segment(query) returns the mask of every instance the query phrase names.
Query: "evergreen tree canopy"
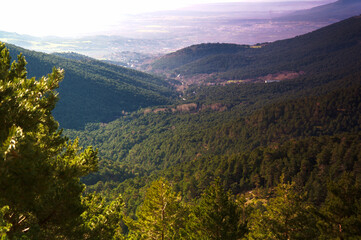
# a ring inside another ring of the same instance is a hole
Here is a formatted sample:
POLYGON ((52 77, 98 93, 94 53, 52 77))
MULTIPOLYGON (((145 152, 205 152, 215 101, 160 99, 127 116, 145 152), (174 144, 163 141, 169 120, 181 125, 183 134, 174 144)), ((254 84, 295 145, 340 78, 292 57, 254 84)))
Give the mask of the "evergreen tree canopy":
POLYGON ((281 179, 281 183, 275 188, 275 196, 267 201, 268 200, 263 199, 263 206, 253 212, 249 225, 250 232, 248 235, 248 239, 273 239, 278 240, 283 239, 287 240, 292 239, 316 239, 318 232, 316 226, 316 221, 312 214, 312 209, 303 198, 295 189, 295 184, 283 183, 283 179, 281 179))
POLYGON ((131 229, 135 232, 139 234, 140 239, 152 239, 156 240, 175 239, 183 239, 182 236, 184 232, 186 217, 185 211, 182 205, 180 196, 172 191, 171 185, 165 179, 160 179, 153 182, 148 189, 143 203, 140 208, 140 210, 137 215, 138 217, 138 221, 129 224, 131 229))
POLYGON ((326 200, 321 209, 321 214, 318 222, 318 226, 322 232, 320 239, 359 239, 361 230, 361 186, 356 180, 354 175, 349 173, 344 173, 338 181, 329 182, 328 187, 328 195, 326 200))
POLYGON ((202 194, 195 212, 196 215, 199 220, 199 227, 202 233, 202 237, 205 239, 231 239, 240 239, 245 234, 245 226, 242 222, 242 217, 241 209, 238 205, 232 194, 221 187, 219 178, 202 194))
POLYGON ((20 54, 17 62, 10 63, 9 50, 1 43, 0 48, 0 211, 0 234, 5 233, 11 239, 19 239, 22 234, 32 239, 53 239, 57 236, 68 236, 80 222, 80 215, 83 211, 81 200, 81 194, 84 186, 80 183, 80 178, 97 169, 97 152, 90 147, 81 153, 76 140, 72 142, 67 142, 51 113, 57 100, 57 95, 55 91, 63 77, 63 70, 54 68, 52 73, 37 80, 35 78, 27 79, 26 62, 24 57, 20 54))

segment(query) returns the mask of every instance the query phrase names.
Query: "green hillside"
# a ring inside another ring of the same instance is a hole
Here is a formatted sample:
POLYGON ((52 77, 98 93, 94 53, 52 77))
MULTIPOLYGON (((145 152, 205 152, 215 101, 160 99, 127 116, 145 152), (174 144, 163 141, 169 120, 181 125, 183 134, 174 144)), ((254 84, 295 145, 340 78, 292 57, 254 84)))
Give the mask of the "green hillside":
MULTIPOLYGON (((361 110, 360 88, 361 78, 354 79, 357 84, 347 89, 343 89, 318 97, 305 97, 294 100, 282 100, 281 94, 274 97, 273 104, 267 106, 248 115, 249 107, 238 105, 231 107, 227 111, 211 110, 212 105, 198 105, 198 109, 191 112, 162 112, 145 114, 141 112, 122 118, 105 126, 100 124, 88 125, 85 131, 79 132, 67 132, 68 135, 79 136, 83 143, 90 144, 99 148, 99 153, 107 163, 108 175, 102 169, 99 174, 105 174, 105 180, 100 175, 98 180, 108 181, 121 181, 130 176, 146 175, 156 170, 163 170, 181 163, 188 164, 200 157, 213 156, 243 152, 257 147, 278 144, 293 139, 315 136, 330 135, 348 132, 356 133, 361 131, 359 123, 361 118, 360 114, 361 110)), ((263 94, 258 101, 264 101, 268 94, 263 94)), ((316 95, 319 90, 318 88, 312 93, 316 95)), ((242 102, 246 104, 247 100, 243 98, 242 102)), ((92 178, 91 183, 98 181, 92 178)))
MULTIPOLYGON (((222 52, 221 44, 216 44, 212 47, 220 49, 216 54, 204 56, 200 53, 198 58, 194 58, 194 61, 183 64, 183 61, 177 61, 181 64, 174 66, 171 60, 180 58, 178 52, 172 53, 154 62, 154 71, 166 69, 166 72, 174 73, 189 77, 199 74, 215 74, 210 80, 218 79, 220 81, 233 80, 251 80, 255 81, 262 77, 272 74, 276 75, 281 73, 288 72, 306 75, 329 72, 333 72, 337 74, 343 74, 351 69, 355 69, 359 67, 359 62, 353 60, 358 58, 358 54, 361 50, 361 46, 359 42, 361 39, 361 17, 354 17, 310 33, 290 39, 278 41, 267 44, 261 44, 257 46, 243 47, 243 51, 231 53, 227 52, 222 52)), ((183 54, 183 59, 188 59, 188 56, 183 54)), ((187 48, 179 52, 186 53, 187 48)), ((193 51, 191 55, 196 55, 197 51, 193 51)), ((191 49, 198 49, 194 45, 191 49)), ((202 45, 198 46, 201 50, 202 45)))
POLYGON ((208 43, 206 44, 195 45, 179 50, 174 53, 166 55, 162 57, 151 65, 152 69, 159 70, 167 70, 174 69, 187 64, 192 63, 200 59, 220 54, 232 54, 242 52, 249 47, 247 45, 225 44, 215 43, 217 44, 208 43))
MULTIPOLYGON (((38 74, 53 64, 64 68, 72 77, 63 81, 59 91, 69 105, 60 105, 56 112, 74 108, 79 116, 90 107, 89 114, 81 119, 85 129, 60 130, 51 113, 57 99, 54 91, 63 77, 63 71, 55 68, 48 78, 28 79, 23 57, 11 66, 7 49, 1 44, 0 61, 0 176, 0 238, 5 240, 22 239, 208 239, 361 239, 361 91, 360 18, 352 18, 294 39, 250 47, 241 46, 237 54, 219 54, 219 44, 206 44, 201 46, 204 58, 197 59, 197 46, 192 46, 192 56, 188 57, 185 50, 177 54, 186 60, 172 73, 177 73, 183 68, 196 68, 200 62, 210 59, 228 71, 218 73, 219 78, 232 74, 236 77, 254 77, 286 71, 304 71, 294 79, 266 83, 259 80, 240 83, 189 86, 182 94, 182 99, 175 100, 171 88, 162 80, 143 73, 111 65, 75 54, 61 54, 67 58, 26 51, 30 76, 38 74), (92 122, 102 114, 109 114, 113 101, 123 102, 131 111, 110 122, 92 122), (242 55, 243 62, 231 62, 242 55), (214 53, 207 55, 207 49, 214 53)), ((67 115, 57 116, 66 119, 61 125, 81 124, 67 115)), ((233 45, 222 45, 227 49, 238 49, 233 45)))
POLYGON ((134 111, 142 107, 146 107, 156 105, 169 104, 172 100, 173 92, 169 85, 163 80, 148 74, 133 70, 109 64, 89 58, 72 59, 31 51, 11 45, 7 45, 14 60, 20 52, 25 56, 28 63, 27 68, 29 77, 35 76, 37 77, 45 75, 51 71, 53 67, 59 67, 65 69, 65 77, 58 90, 60 99, 54 112, 55 117, 63 128, 83 128, 87 122, 108 122, 114 120, 119 117, 125 112, 134 111))
MULTIPOLYGON (((316 204, 321 204, 325 199, 325 192, 316 193, 321 186, 325 188, 328 177, 335 178, 347 170, 341 165, 343 157, 330 162, 328 168, 340 168, 335 172, 326 172, 322 178, 318 178, 316 165, 317 153, 312 147, 317 146, 321 149, 337 145, 345 137, 357 142, 359 138, 361 118, 361 81, 360 54, 351 52, 359 47, 355 42, 360 34, 355 26, 360 24, 360 20, 350 19, 315 32, 289 40, 274 42, 256 51, 263 51, 264 56, 273 54, 283 43, 284 49, 291 49, 288 55, 285 50, 276 54, 285 56, 295 54, 292 63, 289 57, 287 64, 303 66, 309 69, 308 73, 295 79, 270 84, 260 83, 251 83, 208 86, 192 86, 184 94, 185 101, 166 106, 143 109, 108 124, 87 124, 85 131, 65 131, 68 136, 79 136, 81 144, 86 145, 90 144, 98 148, 101 159, 99 172, 82 179, 93 190, 100 191, 109 197, 121 193, 129 205, 128 212, 134 212, 141 199, 139 198, 149 182, 163 176, 176 183, 175 188, 189 201, 198 197, 212 179, 220 178, 224 187, 231 190, 235 194, 240 194, 258 187, 269 188, 278 184, 282 172, 288 181, 295 181, 300 189, 306 187, 315 194, 308 197, 316 204), (310 167, 308 174, 314 171, 312 176, 304 176, 301 167, 303 163, 310 167), (271 159, 279 164, 280 172, 273 170, 269 174, 268 169, 279 169, 271 163, 267 154, 272 154, 271 159), (313 51, 304 53, 297 44, 313 51), (287 150, 291 145, 296 153, 292 155, 287 150), (303 152, 310 152, 302 163, 303 152), (355 23, 346 29, 345 23, 355 23), (279 148, 280 153, 272 153, 279 148), (313 61, 305 62, 306 57, 313 61), (334 57, 318 57, 322 55, 334 57)), ((359 174, 354 167, 359 158, 359 149, 353 144, 351 149, 342 151, 356 151, 347 166, 348 171, 359 174)), ((286 62, 281 60, 269 62, 269 67, 286 62)), ((340 145, 340 148, 352 146, 340 145)))

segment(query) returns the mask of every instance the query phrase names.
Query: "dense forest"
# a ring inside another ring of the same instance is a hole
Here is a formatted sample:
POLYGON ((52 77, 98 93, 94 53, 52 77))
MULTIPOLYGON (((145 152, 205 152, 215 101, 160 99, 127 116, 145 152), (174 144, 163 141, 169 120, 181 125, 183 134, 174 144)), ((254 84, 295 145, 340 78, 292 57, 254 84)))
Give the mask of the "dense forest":
MULTIPOLYGON (((33 75, 31 60, 39 59, 21 55, 12 64, 9 51, 3 43, 0 47, 0 217, 0 239, 251 239, 361 239, 361 60, 357 50, 361 37, 359 29, 361 18, 353 18, 293 39, 272 43, 257 49, 248 46, 202 44, 202 57, 215 54, 221 45, 224 51, 243 53, 250 51, 262 51, 266 65, 252 70, 257 75, 262 75, 270 69, 281 71, 285 65, 290 71, 309 70, 295 79, 270 83, 252 82, 236 84, 206 86, 192 85, 178 98, 170 85, 160 78, 130 70, 140 82, 131 86, 142 86, 144 98, 157 96, 164 100, 143 105, 141 99, 114 121, 81 120, 86 126, 73 125, 72 129, 64 129, 67 121, 57 123, 57 100, 62 98, 61 88, 76 87, 70 83, 75 75, 66 80, 68 72, 83 67, 83 73, 100 70, 95 74, 116 73, 120 68, 78 55, 71 59, 46 55, 42 56, 69 64, 68 69, 54 68, 48 76, 33 75), (281 51, 270 61, 271 55, 281 51), (305 50, 300 58, 301 49, 301 45, 305 50)), ((190 52, 187 65, 193 62, 197 48, 193 46, 190 52)), ((112 79, 110 74, 102 79, 112 79)), ((98 78, 90 78, 90 84, 98 78)))
POLYGON ((174 92, 169 84, 161 79, 145 73, 110 64, 90 58, 72 58, 56 55, 46 54, 28 50, 10 44, 6 46, 11 50, 10 52, 13 59, 21 52, 26 58, 28 62, 27 69, 29 77, 39 77, 44 76, 51 71, 53 67, 62 68, 66 73, 64 79, 57 90, 61 96, 54 112, 54 116, 64 128, 81 129, 89 122, 108 122, 116 119, 124 114, 124 112, 135 111, 140 107, 144 107, 171 103, 174 96, 174 92))

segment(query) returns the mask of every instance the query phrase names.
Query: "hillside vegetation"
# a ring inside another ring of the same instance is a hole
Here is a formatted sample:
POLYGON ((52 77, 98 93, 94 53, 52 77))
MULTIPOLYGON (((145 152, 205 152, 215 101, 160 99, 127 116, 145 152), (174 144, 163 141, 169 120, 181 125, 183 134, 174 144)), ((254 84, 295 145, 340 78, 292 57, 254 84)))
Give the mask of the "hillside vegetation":
POLYGON ((358 16, 346 20, 295 38, 268 43, 255 46, 238 46, 243 50, 230 53, 225 50, 227 45, 219 44, 215 44, 211 47, 219 50, 213 50, 214 54, 203 56, 202 51, 204 45, 193 46, 165 56, 153 63, 153 71, 164 70, 169 73, 180 74, 186 78, 199 74, 213 74, 208 81, 246 80, 258 80, 259 77, 286 72, 301 73, 307 75, 330 73, 338 74, 358 67, 358 54, 361 49, 359 42, 361 38, 361 20, 358 16), (197 49, 199 49, 199 53, 198 57, 194 57, 197 53, 197 49), (188 59, 192 56, 193 61, 189 62, 188 59), (173 59, 179 64, 173 64, 173 59), (187 55, 188 51, 192 53, 187 55))
MULTIPOLYGON (((285 42, 284 48, 303 55, 294 59, 303 59, 306 54, 309 59, 317 59, 317 63, 308 63, 310 73, 291 80, 268 84, 260 83, 231 84, 224 86, 195 86, 188 89, 183 97, 187 100, 174 105, 140 110, 108 124, 88 124, 85 131, 65 131, 70 136, 79 136, 82 144, 91 144, 99 148, 101 159, 99 172, 83 179, 94 190, 100 191, 109 196, 115 193, 122 193, 130 207, 129 211, 134 211, 140 200, 137 197, 150 179, 155 179, 159 176, 165 176, 176 183, 176 188, 188 200, 199 197, 211 179, 221 178, 223 186, 237 194, 259 187, 269 188, 277 184, 282 172, 287 181, 295 181, 300 188, 308 187, 317 192, 318 186, 313 185, 319 180, 325 188, 328 177, 337 178, 346 168, 336 173, 328 173, 321 179, 312 175, 316 179, 309 179, 310 174, 297 181, 297 177, 301 171, 301 157, 292 155, 289 160, 283 159, 285 165, 284 169, 270 174, 272 166, 264 159, 266 155, 276 149, 284 152, 275 154, 276 160, 280 156, 288 156, 287 147, 291 145, 300 151, 313 152, 305 159, 309 173, 313 171, 318 153, 310 149, 319 143, 320 148, 329 144, 336 144, 343 136, 357 139, 360 131, 360 82, 360 56, 347 51, 358 47, 355 41, 360 38, 359 31, 354 30, 345 37, 344 24, 354 22, 352 29, 360 24, 360 20, 353 18, 310 34, 285 41, 279 41, 257 50, 266 52, 268 46, 279 47, 285 42), (296 43, 314 51, 303 53, 296 43), (318 54, 333 55, 332 59, 325 57, 319 59, 318 54), (291 170, 288 161, 295 161, 291 170), (307 141, 314 144, 303 146, 307 141), (335 50, 338 46, 343 46, 339 51, 335 50), (355 36, 351 42, 348 36, 355 36), (333 39, 324 43, 327 38, 333 39), (329 72, 330 66, 335 66, 329 72), (346 56, 348 60, 345 65, 346 56)), ((317 204, 321 204, 325 199, 325 193, 309 197, 317 204)), ((284 60, 268 62, 270 67, 275 68, 284 60)), ((340 164, 344 160, 340 158, 329 164, 340 164)), ((354 157, 350 166, 356 164, 358 157, 354 157)), ((347 171, 353 172, 355 168, 351 167, 347 171)), ((288 56, 285 49, 282 56, 288 56)), ((283 169, 279 166, 274 169, 283 169)))
POLYGON ((163 80, 154 76, 137 71, 109 64, 89 58, 75 58, 71 59, 48 54, 31 51, 17 47, 13 45, 8 45, 13 60, 21 52, 26 58, 28 62, 27 69, 29 77, 38 77, 46 75, 54 67, 59 67, 65 70, 65 77, 58 90, 60 98, 56 108, 54 111, 54 115, 63 128, 74 128, 79 129, 84 127, 86 123, 93 122, 109 122, 121 116, 123 112, 134 111, 142 107, 165 104, 171 103, 174 94, 170 86, 163 80))
MULTIPOLYGON (((144 77, 144 81, 128 78, 130 85, 156 95, 165 100, 159 105, 149 104, 145 106, 138 104, 137 109, 109 122, 87 123, 83 129, 58 130, 58 125, 51 113, 57 99, 55 90, 63 76, 63 71, 55 68, 51 74, 38 80, 27 78, 24 58, 19 55, 18 62, 10 66, 8 51, 1 45, 0 78, 0 120, 4 127, 0 129, 0 238, 7 240, 20 239, 202 239, 206 240, 235 239, 359 239, 361 235, 361 60, 360 50, 361 34, 361 18, 352 18, 311 33, 288 40, 257 46, 245 46, 210 44, 190 47, 190 57, 186 49, 177 53, 180 59, 170 62, 173 67, 181 59, 186 59, 173 71, 182 71, 183 67, 196 69, 199 63, 206 59, 220 60, 220 67, 213 66, 219 77, 229 74, 252 78, 284 71, 305 72, 294 78, 277 82, 250 81, 237 84, 189 86, 178 100, 172 99, 172 92, 166 83, 156 78, 147 82, 149 75, 121 68, 144 77), (219 55, 219 46, 226 51, 239 51, 219 55), (247 56, 245 61, 231 62, 242 55, 247 56), (202 48, 200 55, 206 57, 197 59, 197 48, 202 48)), ((120 68, 74 54, 69 54, 75 60, 41 55, 71 64, 68 72, 77 66, 86 68, 78 70, 90 78, 86 80, 99 87, 120 68)), ((117 89, 126 83, 109 80, 108 86, 117 89)))
POLYGON ((152 64, 152 69, 166 70, 166 69, 170 70, 178 67, 184 65, 191 63, 200 59, 220 54, 232 54, 241 52, 248 48, 248 45, 227 44, 223 44, 217 43, 215 44, 209 43, 205 44, 195 45, 179 50, 175 53, 164 56, 152 64))

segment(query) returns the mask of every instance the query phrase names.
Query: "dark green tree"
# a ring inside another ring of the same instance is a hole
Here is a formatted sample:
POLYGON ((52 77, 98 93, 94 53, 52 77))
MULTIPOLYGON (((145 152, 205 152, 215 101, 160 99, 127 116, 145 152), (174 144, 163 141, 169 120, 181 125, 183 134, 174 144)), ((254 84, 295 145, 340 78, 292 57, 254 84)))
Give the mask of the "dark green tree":
POLYGON ((305 202, 303 197, 295 189, 295 184, 284 183, 281 178, 281 183, 275 188, 274 196, 267 201, 263 198, 263 207, 259 207, 253 212, 248 224, 249 230, 248 239, 270 239, 279 240, 283 239, 287 240, 292 239, 317 239, 318 233, 316 226, 316 220, 313 214, 313 208, 305 202))
POLYGON ((245 227, 246 225, 243 216, 243 212, 241 206, 244 202, 237 202, 231 193, 224 190, 221 185, 218 178, 202 195, 195 209, 195 214, 197 218, 201 239, 230 239, 240 239, 245 233, 245 227))
POLYGON ((82 215, 81 215, 84 222, 83 228, 81 231, 83 235, 82 239, 97 240, 107 239, 111 239, 115 240, 124 239, 123 230, 124 225, 123 220, 123 214, 125 205, 121 196, 119 196, 115 199, 109 203, 106 203, 104 199, 100 195, 94 194, 90 194, 83 198, 83 203, 86 207, 86 209, 82 215))
POLYGON ((80 216, 83 211, 81 196, 84 187, 80 182, 80 178, 97 169, 97 152, 90 147, 82 152, 77 141, 71 142, 62 136, 62 131, 58 129, 58 124, 54 119, 51 113, 57 100, 57 95, 55 91, 63 77, 63 70, 54 68, 52 73, 37 80, 35 78, 27 79, 26 62, 24 57, 20 54, 17 62, 10 63, 9 51, 4 44, 0 44, 0 209, 7 209, 1 214, 2 219, 0 222, 5 222, 7 236, 11 239, 17 239, 21 236, 26 236, 32 239, 70 238, 74 230, 81 222, 80 216))
POLYGON ((3 240, 7 240, 7 233, 10 229, 11 228, 11 224, 4 219, 4 217, 7 213, 9 209, 9 207, 7 206, 3 206, 0 210, 0 239, 3 240))
POLYGON ((187 219, 187 213, 181 203, 181 199, 180 195, 173 192, 171 185, 166 180, 161 178, 161 179, 154 181, 147 190, 144 201, 140 208, 139 212, 137 213, 138 221, 128 221, 128 225, 135 235, 140 239, 164 240, 169 239, 186 239, 185 226, 187 219))
POLYGON ((321 209, 321 213, 318 225, 321 231, 321 235, 320 239, 361 239, 361 185, 355 181, 355 177, 349 173, 344 173, 338 181, 331 181, 328 185, 328 194, 325 202, 321 209))

